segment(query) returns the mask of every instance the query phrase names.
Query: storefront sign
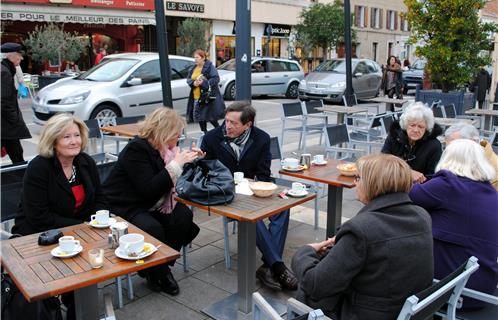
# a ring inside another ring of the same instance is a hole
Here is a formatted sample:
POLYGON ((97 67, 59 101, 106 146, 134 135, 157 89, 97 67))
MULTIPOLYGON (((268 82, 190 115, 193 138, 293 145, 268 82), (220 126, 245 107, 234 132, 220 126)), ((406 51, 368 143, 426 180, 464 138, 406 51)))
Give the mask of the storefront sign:
POLYGON ((204 13, 204 4, 187 3, 168 1, 166 1, 166 10, 175 11, 193 12, 200 13, 204 13))
POLYGON ((265 36, 278 37, 289 37, 289 36, 291 32, 291 26, 287 25, 273 24, 265 24, 264 33, 265 36))
POLYGON ((73 23, 96 24, 107 24, 130 25, 155 25, 155 19, 146 17, 133 17, 111 16, 105 16, 86 14, 57 14, 35 13, 11 11, 3 9, 1 13, 1 20, 19 20, 24 21, 47 22, 73 23))
POLYGON ((117 9, 123 9, 144 10, 151 11, 155 9, 154 1, 150 0, 2 0, 2 2, 11 3, 22 3, 47 4, 70 4, 75 6, 96 7, 103 7, 117 9))

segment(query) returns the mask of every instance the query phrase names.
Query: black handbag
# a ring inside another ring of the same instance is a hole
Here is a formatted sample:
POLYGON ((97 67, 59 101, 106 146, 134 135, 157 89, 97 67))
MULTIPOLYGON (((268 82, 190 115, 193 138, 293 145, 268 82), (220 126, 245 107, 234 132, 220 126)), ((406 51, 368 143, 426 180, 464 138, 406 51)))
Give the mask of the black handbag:
POLYGON ((186 164, 182 174, 177 181, 176 186, 176 190, 179 197, 199 204, 208 206, 212 205, 227 204, 232 202, 235 192, 235 187, 233 177, 229 169, 218 160, 199 159, 191 163, 186 164))
POLYGON ((203 104, 208 104, 212 101, 216 99, 216 92, 208 83, 208 88, 205 89, 201 88, 201 94, 199 100, 200 103, 203 104))

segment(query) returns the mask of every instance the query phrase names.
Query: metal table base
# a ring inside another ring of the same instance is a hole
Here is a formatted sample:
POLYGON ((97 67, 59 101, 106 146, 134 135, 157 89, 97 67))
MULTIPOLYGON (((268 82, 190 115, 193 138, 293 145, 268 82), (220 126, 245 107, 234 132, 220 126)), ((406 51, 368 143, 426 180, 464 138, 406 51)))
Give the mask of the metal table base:
POLYGON ((341 225, 342 211, 342 206, 343 188, 331 185, 328 185, 327 211, 327 218, 326 235, 327 239, 334 236, 338 227, 341 225))
POLYGON ((74 291, 75 299, 75 311, 77 320, 95 320, 99 319, 98 300, 98 295, 97 284, 96 284, 78 289, 74 291))

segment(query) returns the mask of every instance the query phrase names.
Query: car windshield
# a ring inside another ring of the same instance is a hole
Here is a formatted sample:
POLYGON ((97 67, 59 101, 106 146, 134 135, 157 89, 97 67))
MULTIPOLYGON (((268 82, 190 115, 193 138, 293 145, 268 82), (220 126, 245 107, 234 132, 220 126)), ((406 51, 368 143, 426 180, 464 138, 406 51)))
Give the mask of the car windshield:
MULTIPOLYGON (((332 72, 345 74, 346 72, 346 65, 345 60, 329 60, 320 64, 315 70, 315 72, 332 72)), ((354 62, 352 67, 354 68, 354 62)))
POLYGON ((425 60, 417 60, 415 61, 414 61, 411 67, 413 68, 411 69, 423 70, 425 66, 426 62, 425 60))
POLYGON ((86 80, 102 82, 106 82, 113 81, 119 78, 128 71, 136 64, 140 61, 133 59, 114 58, 103 62, 95 66, 86 72, 75 78, 81 80, 86 80))

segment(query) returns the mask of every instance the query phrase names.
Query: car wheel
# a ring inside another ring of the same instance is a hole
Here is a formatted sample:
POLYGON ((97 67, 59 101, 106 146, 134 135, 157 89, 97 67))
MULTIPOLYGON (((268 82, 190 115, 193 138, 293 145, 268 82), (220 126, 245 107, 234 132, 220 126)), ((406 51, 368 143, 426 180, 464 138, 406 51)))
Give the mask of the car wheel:
POLYGON ((297 82, 292 82, 289 86, 286 93, 286 98, 293 99, 299 98, 298 97, 299 93, 298 89, 299 85, 297 82))
POLYGON ((229 83, 226 89, 225 94, 224 96, 225 100, 235 100, 236 98, 236 89, 235 82, 230 82, 232 83, 229 83))
POLYGON ((101 127, 109 126, 115 124, 115 120, 119 115, 120 114, 116 107, 109 105, 107 105, 103 104, 96 107, 91 114, 90 119, 96 119, 98 120, 101 127))

